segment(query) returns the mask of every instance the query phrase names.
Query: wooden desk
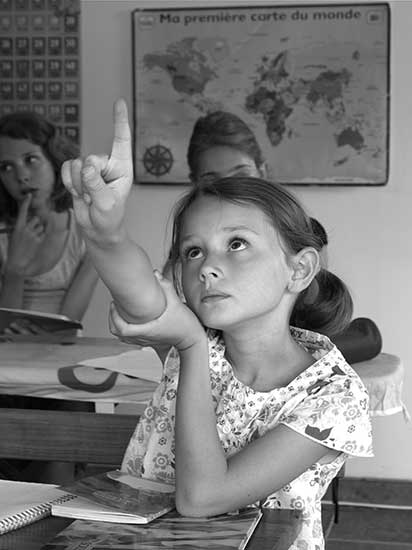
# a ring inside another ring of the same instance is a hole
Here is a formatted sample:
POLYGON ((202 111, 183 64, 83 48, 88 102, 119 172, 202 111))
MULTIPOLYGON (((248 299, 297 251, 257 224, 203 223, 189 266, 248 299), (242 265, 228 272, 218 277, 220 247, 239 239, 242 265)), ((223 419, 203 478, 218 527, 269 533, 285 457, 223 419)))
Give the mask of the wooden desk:
MULTIPOLYGON (((264 515, 247 546, 247 550, 287 550, 294 539, 301 521, 300 517, 297 512, 289 510, 265 510, 264 515)), ((72 520, 64 518, 50 517, 23 528, 17 530, 0 536, 0 550, 39 550, 57 534, 70 524, 72 520)))

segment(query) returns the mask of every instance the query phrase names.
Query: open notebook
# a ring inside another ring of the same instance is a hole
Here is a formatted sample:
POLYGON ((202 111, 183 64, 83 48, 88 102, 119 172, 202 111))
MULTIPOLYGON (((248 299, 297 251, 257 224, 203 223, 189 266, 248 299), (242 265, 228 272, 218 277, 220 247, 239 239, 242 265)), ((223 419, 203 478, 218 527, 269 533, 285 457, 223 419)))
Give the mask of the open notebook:
POLYGON ((59 489, 54 485, 35 483, 0 480, 0 534, 3 534, 41 519, 51 514, 52 503, 57 503, 72 499, 74 497, 65 493, 59 489))
POLYGON ((52 505, 52 515, 65 517, 117 523, 144 524, 148 523, 172 510, 175 506, 175 500, 174 485, 167 484, 161 482, 133 476, 118 470, 115 470, 80 479, 69 485, 61 487, 62 490, 77 496, 72 500, 52 505))

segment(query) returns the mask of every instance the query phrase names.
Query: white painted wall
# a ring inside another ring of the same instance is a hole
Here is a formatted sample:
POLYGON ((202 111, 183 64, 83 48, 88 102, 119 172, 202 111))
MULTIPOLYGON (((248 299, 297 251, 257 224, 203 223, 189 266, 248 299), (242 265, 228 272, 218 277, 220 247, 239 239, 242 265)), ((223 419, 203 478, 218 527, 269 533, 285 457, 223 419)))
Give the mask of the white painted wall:
MULTIPOLYGON (((404 400, 412 413, 412 349, 410 340, 412 299, 412 189, 409 164, 412 154, 412 101, 411 42, 412 0, 398 0, 390 3, 392 15, 391 64, 391 136, 390 178, 387 186, 378 188, 294 188, 296 192, 312 214, 322 220, 330 236, 330 267, 347 282, 354 296, 356 316, 368 316, 376 321, 382 332, 385 352, 399 354, 405 367, 404 400)), ((109 152, 111 140, 111 116, 113 100, 122 95, 132 107, 132 65, 131 12, 137 7, 176 7, 230 5, 231 1, 203 3, 199 0, 190 2, 164 1, 82 0, 82 90, 83 117, 82 122, 83 152, 109 152)), ((406 424, 402 415, 373 419, 375 455, 374 459, 354 459, 348 462, 347 471, 349 476, 403 479, 412 480, 412 423, 406 424)), ((161 266, 167 249, 165 228, 172 205, 186 187, 136 186, 132 192, 128 217, 130 232, 148 251, 156 268, 161 266)), ((85 318, 85 335, 109 335, 107 328, 108 292, 99 283, 85 318)), ((277 3, 260 0, 258 5, 277 3)))

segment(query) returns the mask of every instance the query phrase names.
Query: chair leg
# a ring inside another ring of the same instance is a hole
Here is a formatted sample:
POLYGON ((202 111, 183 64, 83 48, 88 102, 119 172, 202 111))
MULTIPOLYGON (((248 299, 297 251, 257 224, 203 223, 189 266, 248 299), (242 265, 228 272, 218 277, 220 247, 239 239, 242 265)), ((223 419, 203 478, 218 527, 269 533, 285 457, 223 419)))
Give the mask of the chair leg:
POLYGON ((334 523, 337 524, 339 520, 339 476, 335 476, 332 481, 331 483, 332 501, 334 505, 334 523))

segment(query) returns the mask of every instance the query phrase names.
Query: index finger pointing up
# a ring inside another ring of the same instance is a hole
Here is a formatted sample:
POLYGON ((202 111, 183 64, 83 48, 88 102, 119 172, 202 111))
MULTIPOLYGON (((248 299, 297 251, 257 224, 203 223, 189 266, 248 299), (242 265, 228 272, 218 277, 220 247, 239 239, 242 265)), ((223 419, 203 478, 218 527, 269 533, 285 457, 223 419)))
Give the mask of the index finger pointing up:
POLYGON ((127 105, 124 99, 118 99, 114 104, 113 116, 114 120, 114 136, 111 154, 111 159, 130 160, 132 159, 131 144, 131 134, 129 125, 127 105))

